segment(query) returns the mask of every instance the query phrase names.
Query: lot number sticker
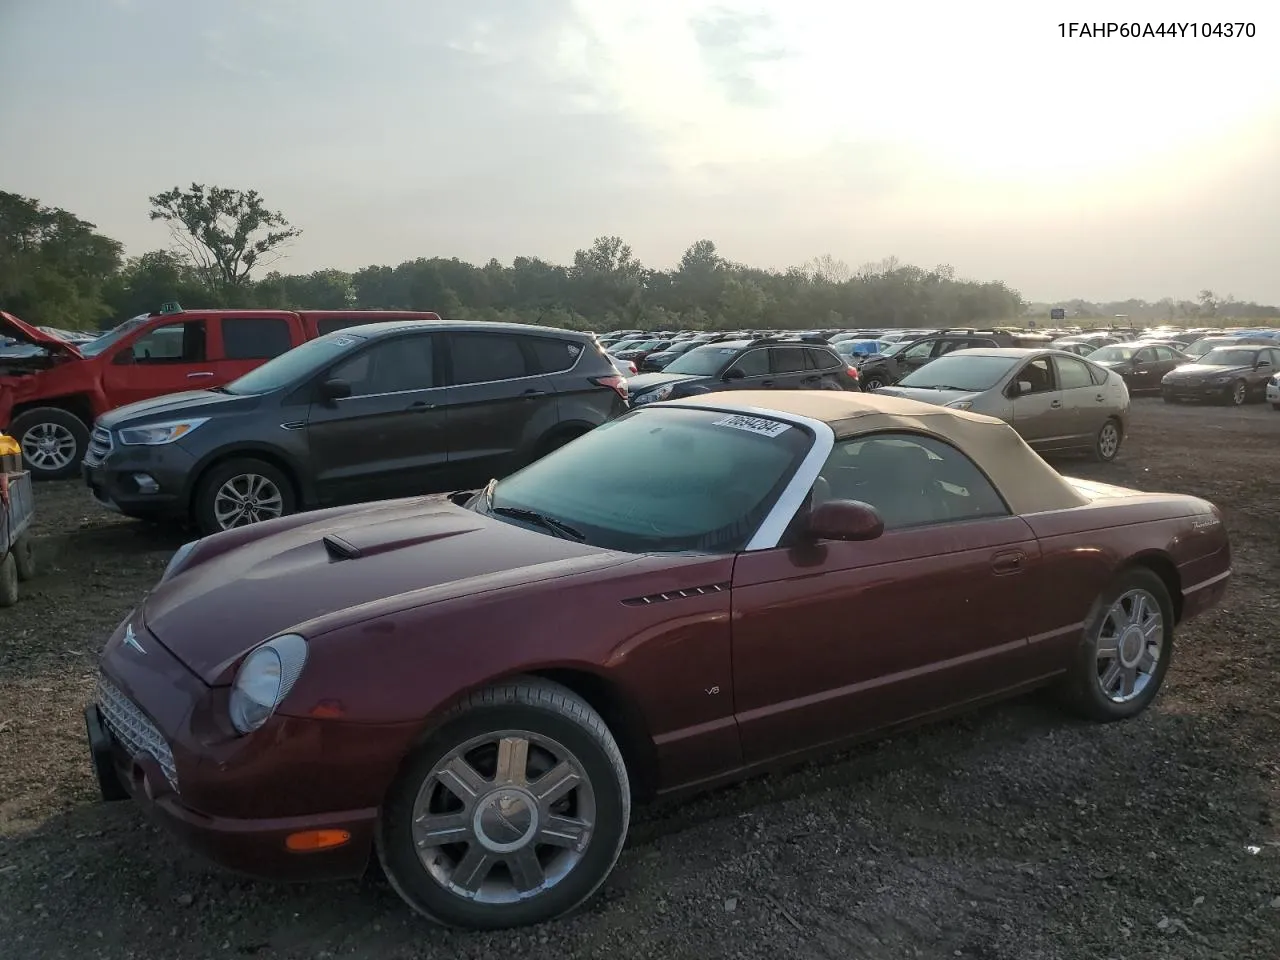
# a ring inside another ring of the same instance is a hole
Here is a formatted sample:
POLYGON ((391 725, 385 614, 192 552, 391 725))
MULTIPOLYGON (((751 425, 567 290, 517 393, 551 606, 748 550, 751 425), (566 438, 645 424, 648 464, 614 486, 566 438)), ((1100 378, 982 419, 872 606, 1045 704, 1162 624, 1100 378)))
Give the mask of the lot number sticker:
POLYGON ((769 419, 737 415, 725 417, 713 422, 713 425, 725 426, 769 437, 776 437, 790 428, 790 425, 769 419))

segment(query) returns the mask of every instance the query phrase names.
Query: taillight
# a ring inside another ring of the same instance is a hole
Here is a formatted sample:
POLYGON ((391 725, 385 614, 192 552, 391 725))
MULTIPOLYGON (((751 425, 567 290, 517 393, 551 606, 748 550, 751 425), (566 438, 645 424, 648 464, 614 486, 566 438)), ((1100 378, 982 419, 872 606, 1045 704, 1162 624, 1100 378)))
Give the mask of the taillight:
POLYGON ((852 378, 856 380, 860 379, 860 375, 858 369, 853 366, 847 366, 847 372, 852 378))
POLYGON ((628 364, 631 375, 635 375, 639 372, 636 364, 632 362, 628 364))
POLYGON ((608 387, 614 390, 622 400, 629 401, 629 392, 625 379, 619 374, 612 375, 596 377, 590 378, 591 382, 598 386, 608 387))

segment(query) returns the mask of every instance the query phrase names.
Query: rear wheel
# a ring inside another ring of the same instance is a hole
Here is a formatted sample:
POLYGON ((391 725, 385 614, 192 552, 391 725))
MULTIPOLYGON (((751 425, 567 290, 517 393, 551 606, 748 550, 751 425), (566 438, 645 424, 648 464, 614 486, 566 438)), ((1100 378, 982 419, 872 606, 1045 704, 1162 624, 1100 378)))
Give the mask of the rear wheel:
POLYGON ((194 500, 194 518, 202 534, 206 535, 292 514, 297 510, 296 496, 290 479, 275 466, 262 460, 246 458, 233 460, 216 466, 200 480, 194 500))
POLYGON ((13 553, 9 551, 0 561, 0 608, 10 607, 18 601, 19 595, 18 573, 16 561, 13 553))
POLYGON ((34 479, 43 480, 67 479, 78 471, 89 441, 89 428, 77 416, 61 408, 45 407, 27 411, 15 418, 10 431, 21 447, 24 465, 34 479))
POLYGON ((24 534, 13 543, 11 552, 15 562, 17 576, 20 581, 27 581, 33 579, 36 574, 36 567, 30 534, 24 534))
POLYGON ((1247 385, 1244 380, 1239 380, 1232 384, 1227 396, 1229 403, 1234 406, 1242 406, 1247 402, 1248 396, 1248 390, 1247 385))
POLYGON ((1111 586, 1101 595, 1088 622, 1062 690, 1070 706, 1085 718, 1104 722, 1132 718, 1147 708, 1156 696, 1172 660, 1174 613, 1168 590, 1161 578, 1147 568, 1135 568, 1122 572, 1111 586))
POLYGON ((564 686, 531 678, 510 680, 470 695, 407 763, 384 803, 377 835, 377 855, 392 886, 413 909, 440 924, 475 929, 497 929, 541 922, 570 912, 591 896, 608 877, 621 851, 630 817, 630 789, 626 767, 612 734, 596 711, 564 686))
POLYGON ((864 390, 870 392, 886 385, 885 381, 881 375, 871 375, 861 382, 864 390))
POLYGON ((1094 451, 1094 458, 1100 462, 1110 462, 1115 459, 1120 449, 1122 438, 1121 430, 1118 422, 1110 418, 1100 429, 1095 438, 1094 451))

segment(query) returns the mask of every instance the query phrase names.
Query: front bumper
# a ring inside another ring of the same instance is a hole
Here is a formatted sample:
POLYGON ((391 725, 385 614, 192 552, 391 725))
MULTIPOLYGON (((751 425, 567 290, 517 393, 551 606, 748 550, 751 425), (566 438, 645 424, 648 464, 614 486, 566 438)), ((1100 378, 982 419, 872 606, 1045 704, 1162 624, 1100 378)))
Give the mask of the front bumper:
POLYGON ((1273 381, 1268 382, 1266 389, 1266 401, 1273 404, 1280 404, 1280 383, 1273 381))
POLYGON ((1216 384, 1204 382, 1181 383, 1164 381, 1161 385, 1161 390, 1164 396, 1175 399, 1196 400, 1213 400, 1225 397, 1230 393, 1230 384, 1216 384))
POLYGON ((115 447, 101 460, 94 459, 92 446, 82 465, 82 476, 93 497, 101 506, 136 518, 153 520, 185 519, 189 512, 190 484, 197 465, 196 458, 177 444, 159 446, 115 447))
POLYGON ((236 737, 218 719, 225 710, 226 688, 210 688, 192 673, 131 615, 127 623, 145 654, 123 644, 124 623, 103 651, 100 694, 84 709, 90 759, 104 800, 134 799, 155 822, 186 846, 221 868, 266 879, 297 880, 357 878, 369 863, 380 800, 416 730, 278 715, 253 736, 236 737), (344 830, 351 836, 345 844, 320 851, 292 852, 285 845, 290 834, 313 830, 344 830))

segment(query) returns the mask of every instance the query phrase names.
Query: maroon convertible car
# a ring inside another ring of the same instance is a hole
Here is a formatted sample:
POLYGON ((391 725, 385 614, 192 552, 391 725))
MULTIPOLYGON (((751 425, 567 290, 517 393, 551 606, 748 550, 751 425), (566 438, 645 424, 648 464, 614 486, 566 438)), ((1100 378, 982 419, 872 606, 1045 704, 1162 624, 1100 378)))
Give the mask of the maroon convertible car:
POLYGON ((96 699, 85 711, 93 762, 105 798, 134 797, 193 848, 230 868, 276 878, 358 877, 376 855, 395 890, 421 914, 450 925, 493 928, 541 921, 583 904, 610 874, 624 842, 633 801, 726 781, 775 763, 831 752, 853 739, 1041 686, 1053 686, 1082 715, 1102 722, 1135 716, 1153 701, 1171 661, 1174 626, 1220 601, 1231 575, 1229 543, 1217 508, 1192 496, 1144 493, 1061 478, 1003 421, 904 399, 838 392, 740 392, 651 405, 628 413, 483 490, 299 514, 215 535, 182 547, 152 591, 105 644, 96 699))

